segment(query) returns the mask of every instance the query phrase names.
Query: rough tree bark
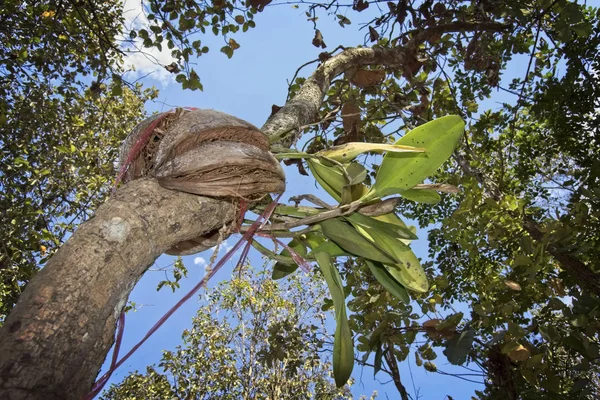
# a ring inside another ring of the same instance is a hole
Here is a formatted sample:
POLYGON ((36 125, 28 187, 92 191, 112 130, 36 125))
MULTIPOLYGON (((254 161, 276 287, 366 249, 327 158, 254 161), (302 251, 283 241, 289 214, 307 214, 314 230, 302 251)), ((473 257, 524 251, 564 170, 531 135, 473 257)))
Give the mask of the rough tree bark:
POLYGON ((80 226, 74 234, 58 251, 28 285, 0 331, 0 391, 2 399, 81 399, 89 390, 113 342, 116 322, 134 285, 153 261, 173 245, 220 228, 233 220, 236 212, 232 203, 164 189, 151 179, 140 179, 132 182, 122 188, 97 210, 94 217, 80 226))
MULTIPOLYGON (((160 187, 153 179, 142 179, 127 184, 97 210, 95 217, 81 226, 28 285, 0 331, 0 391, 3 399, 17 400, 26 399, 81 399, 89 390, 114 340, 116 322, 134 285, 157 257, 176 243, 206 234, 232 221, 236 211, 232 203, 168 190, 160 187)), ((416 33, 404 48, 353 48, 342 51, 321 64, 292 99, 265 123, 261 130, 286 147, 297 140, 303 127, 318 120, 318 111, 332 80, 348 69, 359 66, 378 65, 399 69, 414 59, 417 47, 433 34, 482 30, 497 31, 506 29, 505 25, 490 22, 478 23, 459 22, 435 27, 416 33)))

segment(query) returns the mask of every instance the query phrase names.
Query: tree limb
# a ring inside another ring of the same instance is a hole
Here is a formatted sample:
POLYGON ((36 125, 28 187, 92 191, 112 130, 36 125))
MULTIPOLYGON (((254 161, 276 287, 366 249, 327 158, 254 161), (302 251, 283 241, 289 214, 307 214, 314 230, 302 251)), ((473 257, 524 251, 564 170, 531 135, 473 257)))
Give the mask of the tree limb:
POLYGON ((97 210, 94 217, 80 226, 70 239, 64 244, 27 286, 0 331, 0 392, 5 399, 81 399, 88 391, 113 342, 116 322, 134 285, 158 256, 177 243, 211 232, 234 219, 235 209, 233 203, 164 189, 153 179, 146 178, 134 181, 124 186, 97 210))
POLYGON ((273 138, 271 142, 278 142, 284 147, 289 147, 300 138, 300 127, 308 125, 316 121, 318 117, 318 113, 328 89, 334 78, 351 68, 372 65, 380 65, 392 68, 400 68, 414 58, 416 49, 430 37, 438 34, 481 30, 494 31, 501 31, 507 29, 508 25, 492 22, 473 23, 461 22, 439 25, 415 34, 404 47, 381 48, 349 48, 323 62, 310 77, 306 80, 293 99, 289 101, 277 112, 270 117, 261 129, 264 133, 273 138))
POLYGON ((405 387, 401 381, 399 370, 396 358, 393 352, 394 350, 393 345, 388 344, 384 353, 384 357, 389 367, 392 378, 395 385, 401 396, 402 400, 409 400, 408 394, 405 387))

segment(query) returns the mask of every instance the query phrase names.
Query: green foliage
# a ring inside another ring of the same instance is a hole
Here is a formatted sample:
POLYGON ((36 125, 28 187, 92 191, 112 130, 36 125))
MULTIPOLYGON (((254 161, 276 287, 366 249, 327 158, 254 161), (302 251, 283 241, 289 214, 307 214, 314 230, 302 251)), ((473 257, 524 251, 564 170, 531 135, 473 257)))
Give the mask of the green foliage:
POLYGON ((29 85, 28 97, 19 96, 10 101, 11 107, 4 115, 6 119, 0 128, 4 133, 0 141, 0 177, 3 194, 0 198, 0 206, 3 211, 0 215, 1 231, 0 268, 0 321, 15 303, 23 287, 38 269, 54 252, 78 224, 90 217, 93 209, 103 202, 113 182, 114 172, 113 164, 118 155, 118 145, 143 115, 143 99, 155 95, 150 92, 142 92, 139 88, 125 89, 120 96, 97 96, 90 92, 74 93, 68 99, 62 98, 55 87, 29 85))
POLYGON ((337 390, 329 375, 329 364, 320 358, 320 353, 326 345, 323 339, 325 315, 317 311, 317 305, 324 293, 322 285, 310 278, 295 274, 284 283, 279 284, 269 278, 266 272, 257 273, 247 270, 241 277, 222 284, 208 293, 208 303, 200 308, 193 320, 193 327, 183 333, 183 344, 174 351, 165 351, 158 367, 164 372, 158 372, 156 367, 150 366, 144 374, 136 372, 130 375, 118 385, 114 385, 103 394, 104 399, 121 399, 208 398, 228 399, 249 398, 262 399, 273 398, 302 399, 313 396, 320 399, 352 399, 347 386, 337 390))
MULTIPOLYGON (((486 378, 479 398, 598 398, 600 329, 599 300, 571 270, 567 260, 581 261, 592 281, 600 254, 600 166, 598 161, 600 70, 597 54, 600 43, 599 10, 571 1, 483 1, 475 2, 390 2, 365 23, 366 40, 379 50, 403 48, 401 68, 356 66, 337 78, 328 89, 319 113, 322 120, 304 129, 309 168, 316 180, 334 199, 347 207, 361 198, 399 193, 403 196, 396 211, 429 229, 430 260, 420 263, 407 247, 412 237, 404 230, 360 225, 352 215, 324 221, 295 237, 289 247, 309 261, 318 253, 348 257, 328 268, 329 280, 336 283, 334 306, 339 313, 340 274, 344 296, 350 294, 348 324, 363 360, 375 352, 376 370, 387 371, 388 355, 401 362, 414 353, 417 365, 436 373, 434 347, 443 348, 450 363, 477 362, 486 378), (383 159, 360 157, 362 164, 354 160, 355 154, 383 149, 395 143, 425 148, 428 152, 388 154, 383 159), (451 196, 412 187, 423 180, 459 186, 461 193, 451 196), (410 37, 427 36, 419 48, 405 48, 410 37), (493 21, 503 24, 507 29, 467 28, 493 21), (470 313, 447 313, 459 301, 470 313), (412 275, 401 267, 408 262, 420 268, 412 275), (416 132, 426 132, 426 145, 415 139, 416 132), (440 27, 457 24, 454 30, 440 34, 440 27), (447 161, 462 135, 462 146, 447 161), (415 164, 427 158, 427 169, 415 164), (449 124, 438 133, 435 124, 449 124), (427 342, 415 348, 416 337, 427 342), (465 133, 457 115, 467 123, 465 133), (412 303, 405 288, 412 288, 412 303)), ((0 132, 0 154, 2 247, 0 251, 0 313, 9 311, 23 285, 73 228, 102 200, 110 183, 117 144, 142 115, 143 101, 156 95, 123 83, 116 37, 122 30, 120 2, 95 4, 5 1, 0 12, 0 132)), ((224 36, 223 54, 231 58, 241 45, 231 36, 255 27, 254 16, 280 3, 267 0, 225 1, 208 2, 151 1, 146 4, 150 26, 130 31, 130 40, 141 39, 145 48, 170 49, 176 62, 166 67, 186 89, 201 89, 200 78, 190 65, 209 50, 202 34, 224 36)), ((306 40, 323 49, 332 44, 318 26, 328 19, 349 30, 354 16, 369 7, 369 2, 357 1, 350 4, 301 4, 314 31, 306 40)), ((146 374, 133 376, 125 386, 166 394, 173 384, 150 368, 146 374)), ((285 249, 278 259, 272 277, 282 278, 295 271, 294 255, 285 249)), ((289 86, 289 98, 293 98, 307 78, 298 75, 289 86)), ((324 209, 300 208, 294 219, 322 213, 324 209)), ((392 212, 378 220, 406 227, 392 212)), ((323 52, 318 58, 322 62, 333 54, 323 52)), ((152 398, 153 392, 141 392, 140 397, 152 398)), ((177 276, 166 284, 176 288, 177 276)))
POLYGON ((187 269, 185 266, 181 257, 177 257, 175 261, 172 265, 172 274, 173 278, 164 280, 159 282, 157 286, 157 291, 161 290, 164 286, 171 288, 172 291, 175 292, 175 290, 180 288, 179 282, 182 278, 187 277, 187 269))
POLYGON ((202 90, 199 74, 190 66, 194 63, 194 57, 199 57, 209 52, 209 47, 204 44, 203 35, 211 33, 217 36, 222 36, 226 44, 219 50, 229 58, 242 46, 232 36, 239 32, 246 32, 250 29, 256 27, 254 17, 259 10, 250 2, 246 4, 236 0, 229 1, 223 0, 208 2, 182 2, 152 0, 144 5, 149 25, 141 27, 132 27, 129 33, 130 40, 142 39, 141 45, 146 48, 154 48, 162 52, 164 45, 171 51, 171 55, 176 61, 165 67, 170 72, 176 75, 176 81, 181 84, 183 89, 202 90))
POLYGON ((333 369, 337 387, 343 387, 350 377, 354 364, 354 348, 353 341, 346 313, 345 297, 343 283, 335 266, 332 264, 330 255, 323 252, 316 252, 315 256, 320 267, 333 299, 333 303, 336 315, 336 328, 333 352, 333 369))
POLYGON ((411 189, 416 185, 422 182, 436 171, 453 153, 464 131, 464 122, 459 116, 446 116, 424 124, 406 133, 402 138, 395 142, 396 145, 412 146, 425 149, 425 153, 411 154, 393 153, 389 152, 385 155, 377 172, 376 181, 365 198, 370 199, 377 197, 384 197, 411 189))
POLYGON ((2 194, 0 198, 0 223, 3 228, 0 236, 0 322, 14 305, 22 289, 37 270, 73 230, 76 225, 90 217, 93 210, 104 201, 114 175, 114 164, 121 141, 144 115, 144 102, 155 97, 157 92, 134 85, 124 87, 119 75, 120 52, 116 43, 122 22, 122 5, 118 2, 103 2, 91 5, 74 3, 4 1, 0 14, 0 133, 0 182, 2 194))

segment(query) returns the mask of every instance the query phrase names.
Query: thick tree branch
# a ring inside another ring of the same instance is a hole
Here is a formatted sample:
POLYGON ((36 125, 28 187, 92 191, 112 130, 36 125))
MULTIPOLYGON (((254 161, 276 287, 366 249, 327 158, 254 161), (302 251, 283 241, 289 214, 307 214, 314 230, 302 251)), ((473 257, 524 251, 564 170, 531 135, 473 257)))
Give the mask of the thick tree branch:
POLYGON ((323 62, 310 77, 304 83, 294 98, 289 101, 262 126, 261 130, 272 138, 272 142, 279 142, 283 147, 288 147, 299 139, 301 133, 299 128, 315 122, 326 93, 334 78, 351 68, 372 65, 380 65, 390 68, 401 68, 415 57, 415 52, 418 47, 432 36, 447 33, 484 30, 491 31, 501 31, 507 29, 507 25, 492 22, 474 23, 458 22, 451 24, 446 24, 433 27, 414 34, 413 38, 404 47, 382 48, 349 48, 323 62))
POLYGON ((81 399, 88 391, 113 342, 116 322, 134 285, 158 256, 178 242, 198 237, 234 220, 235 210, 232 202, 217 200, 165 189, 152 179, 140 179, 127 184, 98 209, 94 217, 81 226, 28 285, 0 331, 0 391, 3 399, 81 399))

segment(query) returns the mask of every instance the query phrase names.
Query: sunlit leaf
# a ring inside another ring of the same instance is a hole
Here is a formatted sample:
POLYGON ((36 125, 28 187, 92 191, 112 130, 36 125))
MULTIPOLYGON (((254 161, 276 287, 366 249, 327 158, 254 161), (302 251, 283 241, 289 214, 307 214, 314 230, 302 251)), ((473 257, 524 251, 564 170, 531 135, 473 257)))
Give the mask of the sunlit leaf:
POLYGON ((343 287, 343 283, 335 266, 332 264, 330 256, 326 253, 318 252, 315 256, 327 283, 333 300, 336 316, 336 330, 334 339, 333 360, 334 378, 338 387, 345 385, 351 375, 354 364, 354 346, 352 336, 348 322, 346 313, 345 298, 343 287))
POLYGON ((431 175, 450 157, 463 133, 465 124, 459 116, 446 116, 427 123, 412 130, 394 144, 405 145, 426 149, 426 153, 411 154, 389 153, 385 155, 377 174, 376 181, 365 198, 369 199, 386 196, 407 190, 422 182, 431 175))

